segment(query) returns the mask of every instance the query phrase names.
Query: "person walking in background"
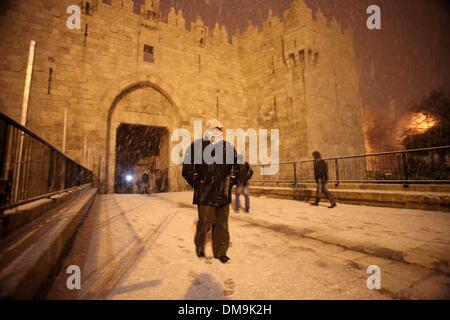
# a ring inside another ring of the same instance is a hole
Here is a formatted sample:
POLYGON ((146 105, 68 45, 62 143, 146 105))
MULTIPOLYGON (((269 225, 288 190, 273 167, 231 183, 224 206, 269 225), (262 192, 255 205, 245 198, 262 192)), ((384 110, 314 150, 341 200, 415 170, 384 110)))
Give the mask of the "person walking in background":
POLYGON ((141 193, 144 194, 149 194, 150 188, 149 184, 150 180, 150 176, 148 172, 148 170, 145 170, 144 174, 142 175, 140 181, 141 179, 141 193))
POLYGON ((314 206, 318 206, 320 202, 320 198, 322 193, 327 197, 331 204, 330 208, 333 208, 337 206, 337 204, 328 189, 328 167, 327 163, 323 160, 321 155, 319 151, 314 151, 312 155, 314 159, 314 175, 317 186, 316 199, 314 203, 311 204, 314 206))
POLYGON ((250 208, 249 185, 249 181, 253 175, 253 171, 247 161, 243 164, 244 160, 243 155, 238 155, 238 162, 240 165, 239 173, 237 177, 236 193, 235 196, 236 204, 235 212, 239 214, 240 208, 240 196, 243 192, 245 199, 245 208, 244 213, 250 213, 250 208))
POLYGON ((208 121, 206 125, 206 132, 203 138, 195 141, 186 152, 185 161, 183 166, 182 175, 189 185, 194 188, 193 204, 198 205, 198 219, 195 238, 196 253, 199 258, 205 257, 205 246, 207 233, 212 229, 212 236, 213 254, 215 259, 219 259, 223 263, 227 263, 230 259, 227 255, 230 239, 228 224, 229 212, 231 201, 231 191, 233 186, 236 182, 237 167, 237 154, 233 147, 227 142, 223 140, 223 125, 217 120, 213 119, 208 121), (208 159, 205 159, 205 154, 208 159))
POLYGON ((137 190, 137 193, 141 193, 142 191, 142 179, 136 179, 136 182, 135 182, 137 190))

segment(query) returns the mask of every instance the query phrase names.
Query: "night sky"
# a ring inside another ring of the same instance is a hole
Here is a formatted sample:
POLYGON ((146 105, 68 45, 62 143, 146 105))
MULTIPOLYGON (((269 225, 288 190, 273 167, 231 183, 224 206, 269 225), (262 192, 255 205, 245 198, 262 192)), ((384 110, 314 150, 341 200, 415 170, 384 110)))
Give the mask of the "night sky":
MULTIPOLYGON (((319 7, 328 19, 334 16, 341 25, 352 28, 354 32, 357 61, 364 107, 379 115, 381 120, 387 114, 392 118, 398 117, 413 104, 431 90, 440 87, 450 91, 450 61, 450 1, 440 0, 306 0, 307 5, 315 11, 319 7), (382 13, 382 30, 369 31, 366 26, 367 15, 366 10, 370 4, 380 5, 382 13)), ((268 10, 272 9, 274 14, 280 16, 290 5, 292 0, 161 0, 162 15, 164 20, 171 6, 182 9, 188 24, 199 15, 212 31, 215 22, 225 25, 229 31, 244 30, 250 19, 256 25, 260 26, 267 16, 268 10)))

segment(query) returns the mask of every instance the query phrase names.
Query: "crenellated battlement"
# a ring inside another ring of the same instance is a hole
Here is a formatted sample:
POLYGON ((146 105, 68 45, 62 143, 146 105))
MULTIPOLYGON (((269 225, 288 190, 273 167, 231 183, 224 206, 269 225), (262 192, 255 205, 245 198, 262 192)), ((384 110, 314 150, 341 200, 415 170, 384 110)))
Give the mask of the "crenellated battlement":
POLYGON ((171 8, 168 14, 167 21, 168 24, 174 26, 179 29, 182 30, 186 30, 186 21, 183 14, 182 10, 178 10, 178 13, 173 6, 171 8))
POLYGON ((281 28, 285 33, 300 28, 308 28, 313 31, 334 36, 342 35, 346 38, 353 38, 352 31, 344 28, 336 21, 335 17, 328 19, 324 16, 320 8, 315 12, 305 4, 304 0, 294 0, 291 5, 291 7, 284 12, 282 18, 273 15, 273 11, 269 10, 266 20, 262 23, 262 28, 257 28, 250 20, 246 28, 242 33, 233 35, 234 36, 242 37, 241 43, 245 42, 248 38, 257 37, 265 33, 281 28))
MULTIPOLYGON (((303 0, 294 0, 289 9, 285 10, 282 17, 274 16, 270 9, 267 16, 261 27, 255 26, 253 22, 249 21, 247 27, 242 32, 236 31, 230 34, 224 25, 216 23, 212 29, 208 28, 200 16, 190 23, 189 28, 188 27, 182 10, 176 10, 175 7, 171 7, 168 13, 166 20, 162 20, 159 0, 146 0, 140 7, 140 14, 142 18, 150 22, 165 24, 176 28, 181 31, 191 33, 200 46, 205 46, 209 38, 211 38, 221 43, 232 44, 235 46, 244 46, 249 42, 254 42, 256 38, 262 39, 269 34, 275 34, 288 33, 303 28, 322 34, 334 37, 342 37, 342 41, 348 44, 352 45, 353 37, 352 31, 344 28, 333 18, 328 20, 320 9, 314 12, 306 4, 303 0)), ((82 3, 82 9, 85 14, 94 15, 99 8, 106 6, 131 13, 136 11, 135 3, 131 0, 111 0, 107 1, 99 0, 84 0, 82 3)))

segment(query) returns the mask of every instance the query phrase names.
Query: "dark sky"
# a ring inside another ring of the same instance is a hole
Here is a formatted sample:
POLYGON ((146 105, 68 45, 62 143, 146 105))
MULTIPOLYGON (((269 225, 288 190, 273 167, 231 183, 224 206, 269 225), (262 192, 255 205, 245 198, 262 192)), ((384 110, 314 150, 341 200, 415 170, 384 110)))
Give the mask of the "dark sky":
MULTIPOLYGON (((363 102, 366 108, 383 116, 390 109, 394 113, 403 111, 434 88, 441 87, 450 91, 450 1, 444 0, 304 0, 315 11, 319 6, 327 19, 334 16, 340 24, 353 29, 363 102), (380 5, 382 13, 382 31, 371 31, 366 28, 366 8, 372 4, 380 5), (396 108, 388 108, 392 104, 396 108)), ((182 10, 188 23, 199 15, 211 29, 216 21, 226 26, 228 30, 245 29, 250 19, 258 26, 267 16, 268 10, 272 9, 273 13, 280 16, 290 6, 291 0, 160 0, 164 20, 171 5, 182 10)))

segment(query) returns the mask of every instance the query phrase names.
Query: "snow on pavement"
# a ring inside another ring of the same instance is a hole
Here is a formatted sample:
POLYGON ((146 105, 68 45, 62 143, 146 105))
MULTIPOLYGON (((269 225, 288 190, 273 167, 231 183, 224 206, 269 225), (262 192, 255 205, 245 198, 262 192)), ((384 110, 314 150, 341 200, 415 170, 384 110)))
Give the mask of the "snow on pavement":
POLYGON ((47 299, 208 299, 389 299, 410 298, 414 299, 449 298, 449 279, 445 263, 450 243, 450 215, 443 213, 432 213, 423 211, 343 205, 334 210, 323 207, 315 208, 301 202, 285 200, 252 198, 252 211, 250 215, 230 213, 231 246, 228 253, 232 260, 225 265, 212 258, 211 244, 207 243, 207 259, 196 258, 193 242, 197 212, 192 204, 192 192, 151 195, 99 195, 87 217, 77 234, 71 250, 63 262, 62 267, 47 294, 47 299), (82 272, 82 290, 68 290, 66 285, 67 275, 65 271, 68 265, 79 265, 82 272), (366 271, 369 265, 379 265, 382 273, 382 290, 368 290, 366 280, 370 276, 366 271))

